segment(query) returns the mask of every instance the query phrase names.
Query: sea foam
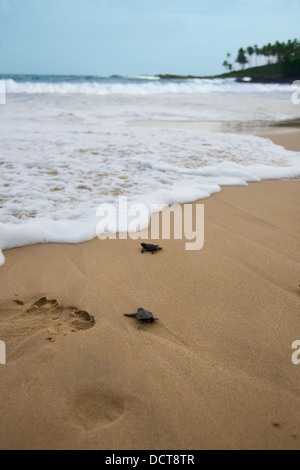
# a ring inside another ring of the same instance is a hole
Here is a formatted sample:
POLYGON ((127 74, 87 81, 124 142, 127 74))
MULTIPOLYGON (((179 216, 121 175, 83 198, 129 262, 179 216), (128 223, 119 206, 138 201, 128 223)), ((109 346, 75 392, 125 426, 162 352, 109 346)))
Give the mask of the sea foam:
POLYGON ((48 80, 32 81, 25 78, 21 81, 10 79, 5 80, 6 89, 9 94, 62 94, 66 95, 71 94, 96 95, 138 95, 165 94, 224 93, 261 93, 284 92, 290 91, 290 86, 281 84, 253 84, 248 82, 242 83, 238 83, 233 79, 216 79, 212 80, 204 79, 170 80, 161 80, 154 77, 142 77, 139 79, 117 79, 113 80, 105 79, 91 79, 87 81, 75 80, 62 81, 48 80))
MULTIPOLYGON (((109 142, 98 144, 98 156, 94 150, 86 149, 77 156, 75 152, 51 154, 43 161, 31 157, 21 162, 17 157, 8 159, 2 166, 2 175, 5 182, 5 192, 2 196, 0 235, 0 246, 2 250, 24 245, 49 242, 68 243, 77 243, 89 240, 96 236, 96 227, 99 220, 96 216, 97 207, 102 203, 114 203, 117 207, 118 195, 128 196, 130 203, 143 203, 149 210, 148 223, 151 212, 151 204, 162 204, 185 203, 205 198, 221 190, 223 185, 244 185, 264 179, 300 177, 300 154, 286 150, 265 139, 249 136, 183 132, 190 146, 178 148, 178 139, 184 142, 183 133, 168 129, 159 132, 159 141, 164 144, 159 151, 154 137, 158 135, 154 132, 146 147, 140 149, 138 153, 131 148, 124 153, 123 141, 112 147, 108 162, 104 148, 109 142)), ((148 135, 143 128, 130 130, 137 139, 137 134, 148 135)), ((145 228, 145 223, 143 219, 140 228, 145 228)), ((123 227, 117 226, 117 231, 122 231, 123 227)))
MULTIPOLYGON (((82 83, 48 78, 48 82, 8 80, 8 105, 0 107, 1 152, 0 157, 0 250, 32 244, 49 242, 76 243, 94 239, 99 219, 96 214, 100 204, 109 203, 118 207, 118 196, 127 196, 130 203, 143 203, 148 209, 147 219, 140 220, 140 229, 148 225, 152 204, 186 203, 209 197, 226 185, 244 185, 264 179, 300 177, 300 153, 288 151, 266 139, 244 135, 190 131, 165 127, 145 127, 128 125, 128 121, 143 119, 201 119, 205 121, 210 119, 239 120, 297 118, 299 112, 279 85, 280 91, 258 92, 256 87, 250 92, 240 93, 239 87, 255 87, 251 84, 221 83, 217 84, 190 82, 184 84, 145 79, 116 83, 112 80, 104 86, 115 86, 154 87, 195 87, 228 86, 237 90, 227 93, 170 94, 164 93, 145 96, 137 94, 122 96, 115 94, 100 96, 84 94, 73 96, 57 92, 57 87, 66 90, 65 86, 84 89, 95 86, 91 80, 82 83)), ((117 226, 118 232, 124 229, 122 224, 117 226)), ((0 253, 0 265, 5 261, 0 253)))

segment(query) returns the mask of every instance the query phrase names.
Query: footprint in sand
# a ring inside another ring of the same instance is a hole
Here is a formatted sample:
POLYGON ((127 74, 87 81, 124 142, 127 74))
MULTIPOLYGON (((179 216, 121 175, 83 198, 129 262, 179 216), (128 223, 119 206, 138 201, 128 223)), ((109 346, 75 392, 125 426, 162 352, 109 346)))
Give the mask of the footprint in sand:
POLYGON ((101 390, 93 389, 80 393, 74 403, 73 414, 72 412, 76 424, 83 426, 86 430, 90 430, 96 427, 100 426, 102 427, 110 425, 117 421, 125 412, 125 408, 123 398, 117 395, 113 391, 103 389, 101 390))
POLYGON ((57 300, 51 300, 46 297, 43 297, 33 303, 27 303, 20 299, 13 301, 17 305, 7 313, 5 323, 3 321, 1 326, 7 341, 18 342, 26 337, 30 337, 41 331, 45 331, 45 338, 51 342, 55 341, 57 335, 66 335, 71 332, 75 333, 82 330, 87 330, 95 326, 95 318, 87 312, 74 307, 65 307, 59 304, 57 300))

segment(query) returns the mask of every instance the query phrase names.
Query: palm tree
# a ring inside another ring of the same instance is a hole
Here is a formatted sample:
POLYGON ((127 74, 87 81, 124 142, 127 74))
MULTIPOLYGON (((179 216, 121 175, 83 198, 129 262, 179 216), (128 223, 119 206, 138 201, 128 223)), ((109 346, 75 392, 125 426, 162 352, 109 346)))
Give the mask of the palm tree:
POLYGON ((258 64, 258 60, 259 50, 258 45, 255 45, 254 48, 254 52, 256 56, 256 67, 258 64))
MULTIPOLYGON (((300 57, 300 39, 295 39, 293 40, 289 40, 286 42, 281 42, 277 41, 273 44, 269 43, 259 48, 258 45, 250 46, 245 50, 242 48, 239 49, 237 58, 235 62, 241 65, 242 69, 244 70, 246 64, 250 62, 254 53, 256 56, 256 66, 258 66, 259 62, 258 60, 259 56, 263 56, 268 59, 268 63, 274 62, 281 64, 285 62, 285 61, 290 62, 300 57)), ((232 64, 230 64, 229 60, 232 54, 228 53, 227 58, 222 65, 232 71, 232 64)))
MULTIPOLYGON (((233 67, 231 63, 229 62, 228 61, 228 66, 229 70, 232 70, 232 66, 233 67)), ((227 54, 227 59, 230 60, 231 58, 231 54, 229 51, 227 54)))
POLYGON ((275 64, 278 61, 276 49, 276 45, 272 45, 271 48, 271 55, 274 59, 275 57, 275 64))
POLYGON ((282 62, 284 60, 285 52, 285 43, 282 43, 277 41, 276 43, 278 59, 278 62, 282 62))
POLYGON ((242 48, 240 48, 238 54, 238 58, 237 56, 236 62, 238 63, 242 66, 242 70, 244 70, 245 66, 248 62, 248 60, 246 56, 245 50, 242 48))
POLYGON ((297 41, 295 49, 295 58, 299 58, 300 56, 300 41, 296 40, 297 41))
POLYGON ((262 54, 266 59, 269 55, 268 47, 267 46, 263 46, 262 50, 262 54))
POLYGON ((250 63, 251 61, 252 56, 254 53, 255 52, 253 47, 249 46, 247 49, 247 52, 250 57, 250 63))
POLYGON ((223 63, 223 66, 230 71, 232 70, 232 64, 228 63, 228 62, 226 59, 223 63))
POLYGON ((272 47, 271 43, 268 43, 267 47, 266 45, 267 51, 267 57, 269 57, 269 59, 268 63, 271 63, 270 57, 272 56, 272 47))

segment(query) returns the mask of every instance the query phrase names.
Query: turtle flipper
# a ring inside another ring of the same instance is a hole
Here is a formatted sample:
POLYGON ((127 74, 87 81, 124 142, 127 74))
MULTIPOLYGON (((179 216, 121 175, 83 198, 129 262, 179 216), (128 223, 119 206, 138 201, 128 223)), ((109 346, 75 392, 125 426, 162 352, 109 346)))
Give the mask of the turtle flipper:
POLYGON ((136 317, 137 315, 137 313, 132 313, 130 314, 124 314, 124 316, 132 317, 136 317))

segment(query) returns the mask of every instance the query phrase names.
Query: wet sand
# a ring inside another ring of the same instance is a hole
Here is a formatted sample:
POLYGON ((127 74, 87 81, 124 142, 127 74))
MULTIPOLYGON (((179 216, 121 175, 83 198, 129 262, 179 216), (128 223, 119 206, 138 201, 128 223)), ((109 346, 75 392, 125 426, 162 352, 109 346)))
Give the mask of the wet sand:
MULTIPOLYGON (((191 449, 300 449, 300 366, 293 365, 291 344, 300 337, 299 316, 300 221, 299 214, 300 181, 266 181, 243 187, 228 187, 201 203, 205 203, 205 245, 201 251, 186 252, 184 240, 159 240, 164 250, 154 255, 140 253, 139 240, 97 240, 79 245, 38 245, 5 251, 6 263, 0 270, 0 339, 7 344, 7 365, 0 365, 0 449, 191 449), (134 311, 140 306, 153 312, 160 321, 139 328, 136 320, 122 315, 134 311)), ((295 142, 287 135, 271 137, 282 144, 300 149, 299 134, 295 142)))

